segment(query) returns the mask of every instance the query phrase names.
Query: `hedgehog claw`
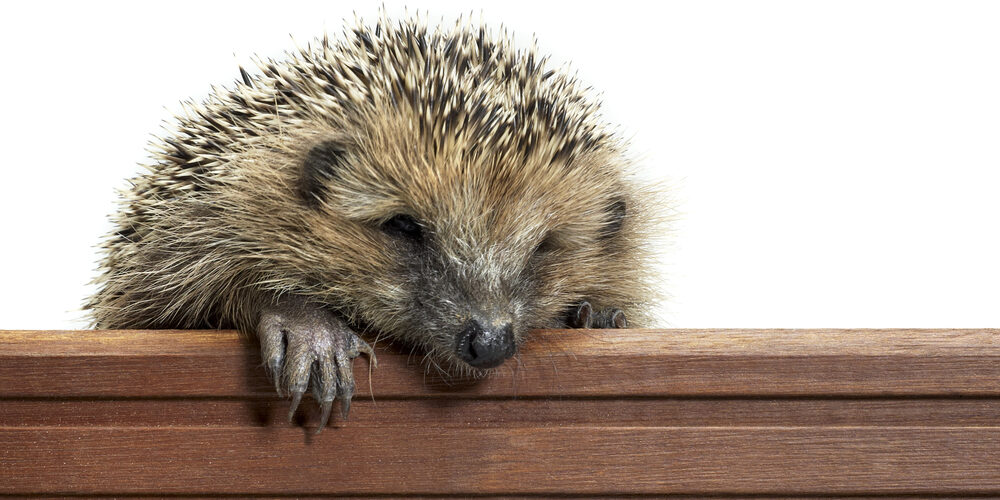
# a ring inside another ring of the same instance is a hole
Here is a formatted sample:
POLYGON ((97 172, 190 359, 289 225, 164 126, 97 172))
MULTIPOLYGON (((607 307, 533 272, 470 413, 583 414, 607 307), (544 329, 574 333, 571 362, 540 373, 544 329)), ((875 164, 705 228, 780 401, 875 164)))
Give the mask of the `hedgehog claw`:
POLYGON ((321 410, 319 432, 329 421, 334 400, 339 399, 345 420, 349 410, 355 387, 352 367, 354 359, 363 353, 369 355, 372 366, 376 366, 374 353, 370 345, 361 339, 342 322, 326 310, 296 298, 285 299, 263 312, 258 328, 263 357, 273 379, 278 393, 293 396, 287 419, 291 422, 305 392, 310 389, 321 410))
POLYGON ((615 310, 612 314, 611 319, 611 323, 614 328, 621 329, 627 328, 628 324, 627 320, 623 311, 619 310, 615 310))
POLYGON ((326 426, 329 420, 331 414, 333 401, 326 401, 321 404, 321 415, 319 424, 314 434, 319 434, 326 426))
POLYGON ((570 326, 574 328, 582 328, 587 329, 591 328, 593 315, 593 309, 590 303, 586 301, 582 301, 574 310, 570 319, 570 326))
POLYGON ((292 399, 288 413, 288 419, 289 423, 292 423, 296 411, 301 401, 304 391, 295 391, 293 394, 292 399))
POLYGON ((579 328, 588 329, 592 328, 601 329, 621 329, 629 327, 625 314, 621 309, 613 308, 605 308, 595 313, 591 304, 587 301, 583 301, 572 310, 568 323, 571 328, 579 328))
POLYGON ((342 416, 346 421, 350 407, 350 403, 354 393, 355 385, 352 370, 352 361, 345 356, 337 356, 339 380, 338 390, 342 396, 341 400, 342 416))
POLYGON ((616 308, 608 308, 602 310, 595 315, 593 326, 594 328, 611 329, 620 329, 627 328, 627 320, 623 311, 616 308))
POLYGON ((348 396, 348 398, 342 399, 341 406, 341 414, 344 421, 348 420, 349 413, 351 404, 351 400, 348 396))

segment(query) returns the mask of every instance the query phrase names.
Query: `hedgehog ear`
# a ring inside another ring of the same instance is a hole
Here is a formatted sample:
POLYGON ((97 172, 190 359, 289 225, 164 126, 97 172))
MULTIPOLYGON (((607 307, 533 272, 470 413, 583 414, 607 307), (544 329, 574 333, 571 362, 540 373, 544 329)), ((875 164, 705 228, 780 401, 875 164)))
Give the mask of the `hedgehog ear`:
POLYGON ((601 239, 607 239, 612 237, 620 232, 627 214, 627 204, 625 198, 619 197, 607 208, 607 216, 605 224, 601 231, 601 239))
POLYGON ((331 140, 326 140, 312 147, 306 155, 297 187, 300 195, 308 206, 315 207, 326 197, 326 185, 329 181, 338 177, 339 170, 344 164, 347 151, 342 143, 331 140))

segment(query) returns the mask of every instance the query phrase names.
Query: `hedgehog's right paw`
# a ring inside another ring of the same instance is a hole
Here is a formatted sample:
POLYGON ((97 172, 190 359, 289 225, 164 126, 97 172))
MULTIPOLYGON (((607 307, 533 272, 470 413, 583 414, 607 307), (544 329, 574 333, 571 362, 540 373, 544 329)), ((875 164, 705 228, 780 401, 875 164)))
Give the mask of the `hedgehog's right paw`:
POLYGON ((568 323, 571 328, 581 328, 588 329, 592 328, 601 329, 620 329, 627 328, 627 321, 624 313, 621 309, 613 308, 606 308, 595 313, 591 304, 587 301, 583 301, 571 310, 568 323))
POLYGON ((291 394, 292 401, 288 416, 291 421, 305 391, 309 388, 321 406, 322 414, 316 433, 320 432, 326 425, 330 417, 333 401, 339 397, 343 416, 347 417, 355 386, 352 369, 353 359, 364 353, 369 356, 372 366, 377 364, 372 348, 329 311, 300 299, 284 299, 280 303, 265 310, 262 315, 257 329, 262 349, 262 354, 279 394, 291 394))

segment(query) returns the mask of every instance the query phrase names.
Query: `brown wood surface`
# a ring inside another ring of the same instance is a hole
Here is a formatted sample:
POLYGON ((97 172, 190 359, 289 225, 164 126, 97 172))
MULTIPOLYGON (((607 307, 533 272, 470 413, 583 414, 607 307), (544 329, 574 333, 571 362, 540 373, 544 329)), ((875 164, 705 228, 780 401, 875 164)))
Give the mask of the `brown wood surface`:
POLYGON ((277 398, 263 374, 255 344, 230 331, 0 331, 0 495, 210 495, 501 496, 711 495, 718 496, 1000 496, 1000 330, 596 330, 536 332, 525 351, 487 380, 445 382, 409 356, 378 346, 379 367, 370 373, 365 361, 355 363, 358 387, 349 422, 338 421, 318 436, 311 433, 317 414, 314 402, 306 400, 294 426, 283 419, 288 403, 277 398))
MULTIPOLYGON (((380 367, 371 381, 364 360, 356 362, 357 397, 379 397, 531 397, 796 396, 816 395, 833 396, 1000 396, 1000 330, 633 330, 627 331, 539 331, 517 359, 502 366, 495 376, 475 383, 445 382, 417 362, 420 358, 379 350, 380 367)), ((270 396, 274 390, 261 369, 256 345, 231 331, 0 331, 0 397, 231 397, 270 396)))

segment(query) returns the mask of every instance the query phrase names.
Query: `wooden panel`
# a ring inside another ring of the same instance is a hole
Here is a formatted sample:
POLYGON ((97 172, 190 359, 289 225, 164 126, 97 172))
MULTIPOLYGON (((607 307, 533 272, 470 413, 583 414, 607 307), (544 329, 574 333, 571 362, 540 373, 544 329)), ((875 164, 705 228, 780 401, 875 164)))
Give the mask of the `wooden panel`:
POLYGON ((277 398, 261 370, 255 344, 229 331, 101 331, 67 332, 0 331, 0 495, 66 495, 297 496, 310 495, 399 496, 550 496, 571 497, 633 495, 855 497, 868 495, 950 497, 1000 495, 1000 330, 632 330, 626 331, 539 331, 518 359, 485 380, 446 384, 403 355, 379 345, 379 368, 369 375, 364 361, 357 362, 358 390, 349 422, 339 421, 317 436, 309 425, 317 419, 315 404, 307 400, 292 426, 283 420, 288 403, 277 398))
POLYGON ((1 428, 0 442, 8 443, 0 461, 6 477, 0 491, 11 493, 34 491, 49 493, 260 493, 264 494, 365 493, 400 493, 404 494, 551 493, 606 494, 626 492, 653 494, 706 492, 780 494, 928 493, 933 492, 1000 494, 1000 428, 893 428, 817 427, 693 428, 568 426, 553 428, 483 428, 437 429, 415 426, 384 426, 332 430, 315 436, 290 428, 1 428))
MULTIPOLYGON (((445 383, 410 362, 410 356, 380 350, 380 367, 370 381, 362 360, 355 367, 359 397, 465 396, 469 397, 556 396, 618 397, 629 396, 791 396, 798 395, 887 396, 891 395, 1000 396, 1000 344, 998 330, 759 330, 634 330, 630 331, 538 332, 516 362, 506 363, 493 377, 473 383, 445 383)), ((242 397, 271 395, 273 389, 262 373, 256 345, 232 332, 127 331, 113 332, 41 332, 7 331, 0 334, 0 397, 172 397, 181 396, 242 397)))
MULTIPOLYGON (((348 428, 413 425, 437 428, 456 427, 511 427, 589 425, 682 427, 827 426, 884 427, 915 426, 1000 427, 1000 398, 834 399, 797 398, 766 399, 716 398, 634 398, 622 399, 564 398, 470 399, 466 398, 370 399, 354 398, 349 422, 334 421, 333 425, 348 428)), ((0 427, 33 426, 163 427, 247 426, 258 427, 287 426, 287 401, 270 396, 262 399, 224 399, 210 398, 188 399, 8 399, 1 402, 0 427)), ((319 418, 317 407, 307 401, 299 411, 296 422, 306 426, 319 418)))

